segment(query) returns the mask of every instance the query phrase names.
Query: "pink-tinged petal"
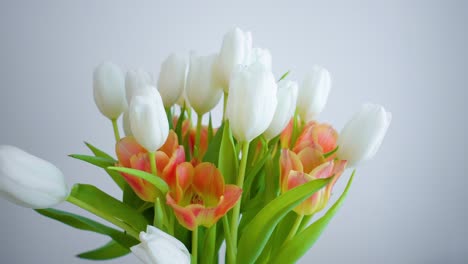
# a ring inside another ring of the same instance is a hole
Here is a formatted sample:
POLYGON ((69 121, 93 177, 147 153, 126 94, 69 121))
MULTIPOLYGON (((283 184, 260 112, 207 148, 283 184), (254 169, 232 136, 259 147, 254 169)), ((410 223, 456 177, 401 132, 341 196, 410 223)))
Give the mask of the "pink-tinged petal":
POLYGON ((314 141, 313 134, 314 128, 316 127, 316 123, 309 123, 303 128, 302 132, 298 138, 294 147, 293 150, 296 153, 298 153, 303 150, 303 149, 308 147, 320 150, 321 151, 322 150, 320 145, 318 145, 318 143, 314 141))
POLYGON ((281 189, 284 191, 288 190, 287 189, 287 182, 288 176, 291 170, 296 171, 303 172, 303 166, 298 156, 293 152, 287 149, 283 149, 281 152, 280 161, 280 170, 281 168, 280 177, 281 189))
POLYGON ((346 167, 347 161, 343 160, 337 160, 339 161, 334 161, 334 165, 332 173, 333 178, 331 182, 327 185, 325 189, 324 198, 322 203, 320 206, 319 210, 322 210, 326 205, 327 204, 332 192, 332 190, 335 184, 338 180, 344 171, 346 167))
POLYGON ((300 159, 303 166, 303 171, 309 174, 312 170, 325 162, 325 160, 321 151, 315 148, 307 147, 298 153, 299 160, 300 159))
POLYGON ((310 172, 310 176, 314 179, 324 179, 333 176, 332 171, 333 173, 333 168, 334 166, 333 161, 328 162, 324 163, 316 168, 312 171, 310 172))
POLYGON ((136 140, 132 137, 126 137, 122 139, 116 144, 116 153, 120 164, 124 167, 130 167, 130 161, 131 157, 140 153, 145 153, 147 152, 143 147, 138 144, 136 140))
POLYGON ((195 167, 195 173, 193 181, 193 186, 196 192, 201 194, 204 198, 208 196, 214 196, 217 204, 218 197, 224 195, 224 179, 221 174, 219 170, 211 163, 205 162, 201 163, 195 167))
POLYGON ((293 119, 291 119, 288 124, 282 132, 280 136, 281 148, 284 149, 289 149, 291 144, 291 140, 293 131, 293 119))
POLYGON ((175 215, 179 223, 186 228, 193 231, 198 225, 194 214, 193 211, 186 207, 179 206, 169 193, 166 196, 167 204, 173 208, 174 212, 175 215))
MULTIPOLYGON (((163 172, 164 168, 166 168, 167 164, 169 164, 170 159, 169 158, 165 153, 161 151, 157 151, 155 155, 157 171, 158 176, 161 176, 163 172)), ((148 172, 150 172, 149 170, 148 172)))
POLYGON ((221 198, 219 203, 215 211, 215 222, 217 221, 223 216, 231 209, 233 208, 240 198, 242 194, 242 189, 239 187, 235 185, 226 185, 224 194, 221 198))
POLYGON ((173 186, 175 183, 175 177, 176 167, 180 164, 184 162, 185 162, 185 154, 183 146, 179 146, 175 152, 173 154, 170 159, 168 164, 165 167, 162 173, 162 177, 166 182, 169 186, 173 186))
POLYGON ((191 163, 187 162, 186 162, 179 164, 176 169, 176 177, 175 186, 171 186, 172 190, 173 188, 175 193, 174 192, 175 197, 174 198, 177 203, 180 203, 182 199, 184 194, 190 186, 192 184, 192 180, 195 172, 193 167, 191 163))
POLYGON ((170 130, 167 138, 165 144, 158 150, 164 152, 167 156, 171 157, 174 151, 176 151, 179 146, 177 135, 173 130, 170 130))
POLYGON ((149 157, 148 153, 141 153, 136 155, 135 155, 130 158, 130 166, 131 168, 139 170, 148 172, 150 173, 151 172, 151 168, 150 164, 149 157))
POLYGON ((315 142, 322 147, 323 153, 327 153, 335 149, 338 136, 338 134, 333 127, 327 124, 321 124, 315 126, 312 132, 312 136, 315 142))
MULTIPOLYGON (((297 214, 304 215, 309 215, 314 213, 317 209, 320 204, 321 197, 322 197, 325 190, 323 187, 322 189, 316 192, 296 207, 295 206, 294 210, 297 214)), ((288 177, 288 191, 296 187, 305 184, 315 179, 312 176, 302 172, 295 171, 291 171, 288 177)))

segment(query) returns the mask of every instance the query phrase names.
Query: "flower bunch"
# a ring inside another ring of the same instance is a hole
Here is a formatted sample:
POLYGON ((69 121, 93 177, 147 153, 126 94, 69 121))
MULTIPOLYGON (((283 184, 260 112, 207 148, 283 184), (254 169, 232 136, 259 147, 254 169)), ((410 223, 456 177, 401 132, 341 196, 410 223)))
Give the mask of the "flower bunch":
POLYGON ((103 169, 123 192, 119 200, 91 185, 77 183, 70 191, 66 186, 63 174, 54 165, 11 146, 0 146, 0 195, 20 205, 36 209, 41 214, 71 226, 109 236, 110 242, 101 248, 80 254, 81 258, 99 260, 120 257, 132 251, 143 263, 218 263, 221 244, 226 242, 226 263, 287 263, 296 261, 312 246, 343 202, 352 181, 353 173, 344 192, 321 218, 313 222, 313 215, 327 208, 335 184, 348 168, 355 168, 376 154, 390 124, 391 116, 381 105, 365 104, 339 133, 329 124, 318 122, 317 117, 324 109, 331 87, 330 73, 322 67, 313 66, 301 84, 287 79, 288 73, 277 79, 272 72, 272 56, 268 50, 252 47, 252 34, 236 28, 225 34, 219 53, 201 57, 192 52, 188 62, 184 57, 172 54, 162 63, 157 82, 145 69, 130 70, 125 74, 119 66, 107 61, 97 67, 93 77, 94 98, 99 111, 112 122, 116 144, 114 156, 86 143, 93 155, 69 155, 103 169), (79 215, 49 208, 65 200, 94 214, 116 227, 110 227, 79 215), (219 126, 215 126, 210 112, 223 99, 223 116, 219 126), (122 117, 125 136, 121 138, 118 121, 122 117), (204 116, 210 121, 203 124, 204 116))

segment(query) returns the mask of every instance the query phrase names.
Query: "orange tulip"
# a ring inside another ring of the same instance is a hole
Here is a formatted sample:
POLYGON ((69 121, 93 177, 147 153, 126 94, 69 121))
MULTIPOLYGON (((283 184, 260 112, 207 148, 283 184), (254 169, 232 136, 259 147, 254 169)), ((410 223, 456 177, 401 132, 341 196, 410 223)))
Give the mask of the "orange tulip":
MULTIPOLYGON (((185 154, 183 146, 179 146, 176 134, 171 130, 165 143, 156 153, 155 157, 156 161, 157 175, 166 181, 169 185, 173 183, 175 179, 175 172, 177 165, 185 161, 185 154)), ((125 137, 118 142, 116 146, 116 151, 119 162, 117 165, 118 166, 136 169, 151 173, 151 169, 149 157, 149 153, 132 137, 125 137)), ((161 195, 154 185, 143 179, 125 173, 121 173, 123 177, 141 199, 149 202, 153 202, 161 195)))
POLYGON ((225 185, 223 176, 214 164, 205 162, 194 166, 190 162, 185 162, 177 166, 175 175, 176 179, 166 197, 167 204, 171 206, 180 224, 190 230, 192 230, 201 225, 206 227, 210 227, 214 224, 232 208, 240 198, 242 191, 240 187, 233 185, 225 185))
POLYGON ((333 179, 323 188, 312 195, 294 209, 295 212, 301 215, 310 215, 320 211, 325 207, 328 202, 331 195, 332 189, 336 182, 338 180, 345 168, 347 161, 341 160, 331 161, 325 162, 316 167, 311 171, 305 171, 306 167, 304 167, 299 156, 290 150, 283 150, 281 154, 281 189, 283 193, 291 189, 316 179, 323 179, 333 177, 333 179))

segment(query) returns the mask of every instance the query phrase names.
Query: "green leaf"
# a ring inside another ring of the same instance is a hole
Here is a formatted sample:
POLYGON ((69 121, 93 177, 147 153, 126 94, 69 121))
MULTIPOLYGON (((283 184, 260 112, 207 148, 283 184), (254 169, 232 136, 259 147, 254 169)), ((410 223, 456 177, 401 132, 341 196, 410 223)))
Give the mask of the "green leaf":
POLYGON ((102 168, 106 168, 110 166, 114 166, 116 162, 115 160, 103 157, 99 157, 86 155, 75 154, 71 154, 70 157, 80 160, 84 161, 91 164, 102 168))
POLYGON ((355 171, 354 170, 343 193, 339 199, 335 203, 327 212, 327 213, 311 225, 301 232, 297 234, 293 239, 285 243, 281 248, 276 256, 271 259, 272 263, 292 263, 300 259, 314 244, 318 239, 327 226, 330 221, 342 205, 347 195, 353 180, 355 171))
POLYGON ((213 256, 215 255, 216 237, 217 226, 216 224, 206 230, 203 241, 203 245, 202 249, 203 254, 200 254, 200 259, 201 257, 200 263, 204 263, 208 264, 213 262, 213 256))
POLYGON ((219 155, 218 160, 218 167, 225 180, 226 184, 234 184, 237 176, 238 167, 238 160, 236 156, 235 147, 231 131, 229 126, 229 122, 227 120, 224 127, 222 139, 221 142, 219 155))
POLYGON ((338 151, 339 147, 340 146, 336 146, 333 150, 324 154, 323 155, 324 159, 326 159, 331 156, 338 151))
POLYGON ((135 209, 111 196, 94 186, 85 184, 75 184, 67 200, 72 203, 96 215, 117 225, 122 228, 126 227, 136 233, 145 230, 148 223, 145 217, 135 209))
POLYGON ((179 115, 177 123, 176 122, 175 133, 177 134, 179 142, 183 142, 182 131, 183 122, 185 119, 186 106, 184 102, 184 105, 181 110, 180 115, 179 115))
POLYGON ((115 163, 117 161, 110 155, 99 149, 91 144, 87 142, 85 142, 86 146, 92 151, 95 156, 100 157, 106 158, 110 160, 114 160, 115 163))
MULTIPOLYGON (((112 157, 112 156, 101 150, 91 144, 87 142, 85 142, 86 146, 91 150, 96 157, 98 157, 106 159, 109 163, 111 160, 114 165, 118 162, 112 157)), ((120 174, 114 171, 110 171, 106 169, 108 167, 104 167, 104 168, 107 173, 119 187, 122 191, 124 191, 127 184, 120 174)))
POLYGON ((106 169, 108 168, 104 169, 106 172, 119 187, 123 192, 125 190, 126 186, 128 186, 127 182, 125 181, 123 177, 119 172, 109 170, 110 169, 106 169))
POLYGON ((132 237, 120 231, 110 227, 104 225, 95 221, 82 216, 67 212, 55 209, 50 208, 46 209, 40 209, 34 210, 42 215, 47 217, 61 222, 72 227, 79 229, 93 232, 109 236, 111 238, 122 246, 128 248, 135 245, 139 243, 139 241, 132 237))
MULTIPOLYGON (((142 208, 142 207, 146 202, 140 199, 136 193, 134 191, 129 184, 125 184, 124 190, 123 191, 123 195, 122 199, 124 203, 129 205, 133 208, 137 209, 138 208, 142 208)), ((114 171, 110 171, 114 173, 116 172, 114 171)))
POLYGON ((85 252, 77 255, 77 257, 84 259, 95 260, 106 260, 121 257, 130 253, 129 249, 124 247, 112 240, 103 246, 94 250, 85 252))
POLYGON ((279 196, 264 207, 246 227, 240 239, 238 251, 237 263, 254 263, 255 261, 261 253, 271 234, 280 220, 291 210, 303 201, 325 186, 332 178, 328 178, 326 179, 320 179, 312 181, 292 189, 279 196))
POLYGON ((290 71, 289 69, 287 72, 282 75, 278 81, 278 82, 284 79, 289 75, 290 71))
POLYGON ((108 167, 109 170, 112 170, 122 172, 136 177, 141 178, 151 183, 152 184, 159 190, 163 193, 166 194, 169 188, 166 182, 162 179, 150 173, 143 171, 135 169, 122 167, 108 167))
POLYGON ((166 110, 167 120, 168 118, 169 129, 173 129, 173 121, 172 114, 170 106, 169 108, 164 109, 166 110))
POLYGON ((212 121, 212 115, 210 111, 209 115, 208 132, 208 142, 211 142, 212 137, 213 139, 214 133, 212 121))
POLYGON ((224 123, 218 130, 215 135, 211 142, 209 143, 207 151, 203 159, 204 162, 210 162, 218 166, 218 160, 220 151, 220 147, 223 135, 224 127, 224 123))

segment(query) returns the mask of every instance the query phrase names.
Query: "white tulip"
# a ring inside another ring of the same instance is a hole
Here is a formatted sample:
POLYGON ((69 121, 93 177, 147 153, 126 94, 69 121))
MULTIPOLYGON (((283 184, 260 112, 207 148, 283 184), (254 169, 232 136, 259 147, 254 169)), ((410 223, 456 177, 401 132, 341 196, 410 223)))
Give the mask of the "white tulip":
POLYGON ((259 63, 263 65, 267 69, 271 71, 272 69, 272 56, 269 50, 268 49, 254 48, 253 48, 250 54, 244 63, 246 65, 250 65, 255 63, 259 63))
POLYGON ((337 142, 339 147, 337 155, 340 159, 348 160, 348 167, 354 167, 360 163, 370 159, 375 155, 381 144, 392 119, 391 113, 386 111, 382 106, 373 104, 364 104, 361 108, 359 112, 355 114, 353 118, 346 124, 340 134, 337 142))
POLYGON ((132 98, 129 109, 129 115, 131 131, 137 142, 145 148, 149 152, 154 152, 164 144, 168 136, 169 130, 169 125, 163 103, 158 91, 153 87, 149 87, 150 93, 145 96, 136 96, 132 98))
POLYGON ((256 63, 251 65, 240 67, 233 75, 230 84, 230 92, 227 103, 226 111, 226 115, 233 133, 237 140, 244 142, 249 142, 256 137, 263 133, 269 126, 273 118, 277 104, 277 85, 273 74, 260 63, 256 63))
POLYGON ((203 56, 198 56, 192 55, 190 59, 190 65, 187 82, 186 93, 189 103, 198 115, 202 115, 215 107, 218 103, 222 94, 222 90, 214 75, 214 65, 217 55, 203 56))
POLYGON ((101 113, 109 119, 116 119, 120 116, 127 106, 127 103, 125 98, 124 77, 122 70, 115 64, 108 62, 104 62, 95 69, 93 77, 94 100, 101 113))
POLYGON ((60 170, 52 164, 44 160, 30 154, 16 147, 4 145, 0 147, 0 196, 14 203, 28 208, 39 209, 51 207, 63 202, 68 196, 69 190, 66 184, 64 176, 60 170))
POLYGON ((281 81, 278 85, 278 92, 277 94, 278 102, 273 119, 267 130, 264 132, 264 136, 269 140, 275 137, 281 133, 287 125, 290 120, 293 116, 295 111, 297 99, 298 89, 298 83, 291 81, 281 81))
POLYGON ((225 34, 220 51, 217 65, 219 77, 222 85, 225 92, 228 92, 229 84, 232 73, 239 64, 244 64, 249 57, 252 49, 252 37, 251 32, 244 32, 238 28, 234 28, 225 34))
POLYGON ((314 66, 309 74, 305 78, 302 84, 299 88, 298 94, 297 109, 300 116, 302 120, 306 122, 310 121, 315 118, 321 112, 322 112, 326 104, 328 96, 331 86, 331 78, 329 73, 326 69, 319 66, 314 66))
POLYGON ((131 250, 144 264, 190 264, 190 254, 184 244, 175 238, 153 226, 147 226, 146 233, 141 231, 140 236, 139 235, 141 243, 131 248, 131 250))
POLYGON ((187 64, 185 58, 176 55, 176 54, 172 54, 162 63, 158 81, 158 89, 160 93, 166 108, 171 107, 178 99, 181 95, 184 89, 185 84, 186 72, 187 64))
POLYGON ((148 86, 153 86, 154 82, 153 78, 150 73, 141 69, 136 70, 131 70, 127 72, 125 79, 125 83, 126 95, 127 103, 130 104, 132 97, 140 95, 145 95, 147 91, 148 86))
POLYGON ((123 124, 123 129, 126 136, 133 136, 133 134, 131 130, 130 120, 129 113, 128 109, 124 112, 122 120, 123 124))

